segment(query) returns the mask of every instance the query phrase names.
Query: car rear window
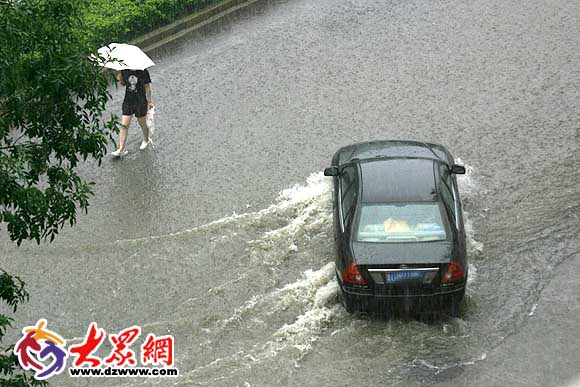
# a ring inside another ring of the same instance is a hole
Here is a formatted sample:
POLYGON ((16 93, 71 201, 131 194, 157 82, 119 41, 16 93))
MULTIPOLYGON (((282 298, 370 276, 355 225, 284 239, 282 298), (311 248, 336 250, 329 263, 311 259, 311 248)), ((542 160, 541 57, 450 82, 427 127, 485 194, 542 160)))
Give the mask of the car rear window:
POLYGON ((357 227, 356 240, 360 242, 420 242, 439 241, 447 239, 447 228, 442 216, 440 205, 436 203, 419 203, 415 204, 368 204, 361 207, 360 215, 357 227))

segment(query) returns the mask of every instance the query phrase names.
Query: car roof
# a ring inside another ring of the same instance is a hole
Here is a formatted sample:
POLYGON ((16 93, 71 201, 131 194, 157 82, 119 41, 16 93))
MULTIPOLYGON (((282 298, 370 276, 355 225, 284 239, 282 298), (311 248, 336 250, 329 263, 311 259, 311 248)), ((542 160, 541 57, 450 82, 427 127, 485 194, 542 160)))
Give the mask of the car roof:
POLYGON ((436 193, 434 160, 419 158, 389 158, 387 159, 374 159, 359 161, 362 179, 362 191, 361 202, 366 203, 412 202, 437 201, 436 193))
POLYGON ((388 141, 377 141, 358 143, 346 146, 339 149, 336 153, 334 160, 336 165, 341 165, 355 159, 363 160, 378 157, 417 157, 428 158, 448 163, 450 156, 446 149, 442 145, 430 143, 411 141, 392 140, 388 141))

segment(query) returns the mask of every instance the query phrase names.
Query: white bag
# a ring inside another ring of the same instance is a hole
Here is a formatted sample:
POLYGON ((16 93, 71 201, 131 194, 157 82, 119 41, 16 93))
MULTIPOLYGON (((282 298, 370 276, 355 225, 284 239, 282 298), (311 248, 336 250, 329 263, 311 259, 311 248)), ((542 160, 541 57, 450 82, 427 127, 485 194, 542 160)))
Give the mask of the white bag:
POLYGON ((154 131, 154 121, 155 111, 155 107, 153 106, 152 108, 148 110, 147 114, 146 123, 149 129, 149 135, 152 136, 154 131))

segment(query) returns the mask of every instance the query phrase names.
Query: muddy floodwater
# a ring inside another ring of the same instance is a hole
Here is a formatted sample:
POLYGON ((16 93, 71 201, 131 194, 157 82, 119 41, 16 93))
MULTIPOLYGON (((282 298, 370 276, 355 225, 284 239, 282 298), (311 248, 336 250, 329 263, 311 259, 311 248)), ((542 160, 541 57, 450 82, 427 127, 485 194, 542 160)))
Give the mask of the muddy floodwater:
MULTIPOLYGON (((578 330, 565 337, 579 313, 571 296, 557 322, 535 323, 545 305, 556 303, 567 277, 559 268, 580 259, 580 160, 578 156, 580 132, 580 55, 578 49, 579 5, 572 2, 531 0, 524 3, 510 0, 466 1, 292 0, 259 2, 152 53, 156 66, 150 70, 156 111, 155 148, 139 152, 139 126, 131 126, 127 157, 82 166, 82 174, 97 183, 88 215, 83 215, 51 245, 23 244, 19 249, 0 234, 0 266, 26 280, 32 299, 15 314, 15 326, 33 325, 40 317, 67 339, 78 343, 92 320, 112 332, 137 324, 146 332, 175 335, 175 363, 181 375, 175 379, 71 379, 61 375, 54 384, 61 386, 175 385, 186 386, 331 386, 498 385, 560 385, 580 376, 580 362, 572 355, 578 330), (461 318, 426 320, 348 315, 337 301, 332 230, 331 180, 321 174, 340 145, 376 139, 410 139, 444 144, 467 168, 467 174, 458 178, 468 229, 469 281, 461 318), (530 337, 543 338, 547 328, 561 337, 559 347, 538 347, 530 337), (513 357, 501 353, 505 347, 524 348, 517 370, 500 368, 513 357), (513 371, 528 376, 547 362, 555 362, 541 379, 513 378, 513 371), (495 371, 497 379, 475 378, 495 371)), ((114 90, 109 112, 119 114, 122 90, 114 90)))

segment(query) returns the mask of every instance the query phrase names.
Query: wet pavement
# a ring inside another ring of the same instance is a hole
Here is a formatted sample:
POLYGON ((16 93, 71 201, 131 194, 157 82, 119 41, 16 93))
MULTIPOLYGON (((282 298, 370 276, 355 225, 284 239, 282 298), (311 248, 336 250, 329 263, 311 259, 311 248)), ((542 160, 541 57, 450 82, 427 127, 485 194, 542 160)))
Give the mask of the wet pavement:
MULTIPOLYGON (((405 386, 418 385, 561 385, 580 376, 577 287, 573 278, 580 258, 579 189, 580 56, 577 33, 580 16, 579 4, 560 1, 438 1, 384 2, 376 0, 318 1, 260 1, 153 54, 152 85, 157 114, 154 149, 139 152, 140 130, 134 122, 129 135, 129 155, 121 160, 106 159, 101 166, 83 165, 82 174, 97 183, 89 214, 80 216, 74 229, 66 229, 52 245, 23 244, 18 250, 2 234, 0 266, 23 277, 30 285, 31 301, 16 314, 16 326, 32 324, 40 317, 48 318, 50 327, 69 339, 81 338, 92 320, 111 332, 139 323, 149 332, 175 334, 177 365, 182 375, 178 380, 58 380, 57 385, 171 384, 208 386, 333 385, 405 386), (330 184, 320 173, 339 146, 374 139, 409 139, 441 143, 470 168, 460 182, 469 227, 470 282, 461 318, 430 322, 349 316, 337 302, 333 262, 330 184)), ((120 113, 121 89, 110 104, 111 112, 120 113)))
MULTIPOLYGON (((475 364, 458 377, 452 379, 454 385, 485 386, 555 386, 576 387, 580 386, 580 357, 577 350, 580 346, 580 327, 576 320, 580 310, 580 284, 577 274, 580 270, 580 255, 576 254, 568 259, 557 268, 553 278, 542 291, 537 303, 528 314, 530 318, 524 326, 487 354, 485 361, 475 364)), ((448 380, 434 385, 441 386, 450 385, 448 380)))

